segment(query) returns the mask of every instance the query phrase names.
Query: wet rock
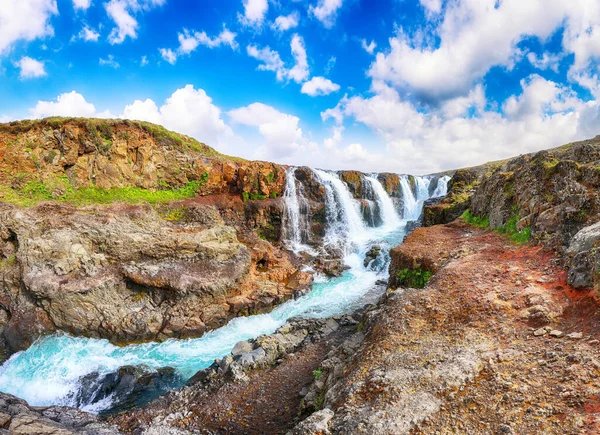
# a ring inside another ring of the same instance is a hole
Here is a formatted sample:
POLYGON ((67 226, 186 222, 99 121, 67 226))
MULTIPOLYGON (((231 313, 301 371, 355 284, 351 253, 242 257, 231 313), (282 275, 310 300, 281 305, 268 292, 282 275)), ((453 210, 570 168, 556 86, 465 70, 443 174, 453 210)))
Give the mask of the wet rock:
POLYGON ((123 366, 114 372, 102 375, 96 372, 85 376, 79 380, 80 387, 74 398, 78 406, 90 405, 109 398, 114 405, 107 409, 103 414, 109 414, 141 406, 169 390, 182 384, 182 380, 176 370, 168 367, 154 370, 141 366, 123 366))
POLYGON ((380 254, 382 249, 379 245, 375 245, 366 253, 365 258, 363 262, 364 266, 367 267, 372 263, 370 262, 375 262, 378 258, 380 254))

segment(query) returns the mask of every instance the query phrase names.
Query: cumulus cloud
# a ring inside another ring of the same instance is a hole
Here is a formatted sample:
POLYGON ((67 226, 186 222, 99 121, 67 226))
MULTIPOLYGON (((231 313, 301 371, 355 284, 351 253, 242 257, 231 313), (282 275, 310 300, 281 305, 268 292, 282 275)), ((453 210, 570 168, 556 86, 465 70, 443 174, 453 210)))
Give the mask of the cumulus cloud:
POLYGON ((94 105, 86 101, 83 96, 75 91, 70 91, 72 92, 60 94, 55 101, 38 101, 35 107, 30 110, 30 115, 34 118, 43 118, 52 116, 75 117, 93 117, 98 115, 94 105))
POLYGON ((340 86, 334 83, 330 80, 326 78, 317 76, 318 77, 314 77, 309 81, 304 83, 301 89, 302 93, 312 96, 324 95, 328 95, 339 90, 340 86))
POLYGON ((320 21, 326 28, 330 28, 334 25, 338 10, 342 7, 342 0, 319 0, 316 6, 311 5, 308 10, 310 14, 320 21))
POLYGON ((272 24, 271 27, 272 29, 280 32, 284 32, 293 28, 297 27, 299 23, 299 15, 297 11, 296 11, 286 16, 278 16, 272 24))
POLYGON ((247 48, 248 55, 262 62, 258 67, 259 70, 270 71, 275 72, 278 81, 291 80, 300 83, 306 80, 309 75, 309 69, 307 55, 303 38, 296 34, 294 34, 291 41, 291 51, 295 64, 289 69, 281 58, 278 52, 273 50, 269 47, 259 48, 254 45, 249 45, 247 48))
POLYGON ((164 4, 166 0, 111 0, 103 5, 108 15, 114 22, 115 26, 111 31, 108 39, 110 44, 120 44, 124 42, 126 38, 136 39, 139 25, 135 16, 140 13, 148 11, 164 4))
POLYGON ((72 38, 74 39, 80 39, 87 42, 97 42, 100 36, 99 32, 85 25, 82 29, 78 34, 77 37, 72 38))
POLYGON ((306 139, 304 139, 302 130, 299 126, 300 119, 295 116, 283 113, 279 111, 271 106, 260 103, 253 103, 248 106, 229 111, 228 114, 234 123, 240 124, 248 126, 257 127, 265 142, 263 146, 257 152, 260 157, 279 159, 293 154, 305 146, 306 139))
POLYGON ((540 55, 538 55, 532 52, 528 52, 527 57, 528 61, 536 68, 541 70, 545 70, 549 69, 555 72, 558 72, 560 62, 563 56, 559 53, 557 54, 553 54, 545 52, 540 55))
POLYGON ((600 105, 597 101, 585 102, 577 98, 569 89, 534 74, 521 82, 521 93, 508 98, 502 106, 503 112, 486 109, 485 95, 481 86, 474 87, 467 96, 448 101, 441 111, 425 113, 408 100, 402 98, 398 91, 381 83, 374 83, 374 95, 367 98, 358 96, 342 98, 339 105, 321 114, 325 120, 332 118, 340 126, 346 117, 362 123, 378 134, 385 147, 384 152, 370 152, 361 168, 402 172, 428 173, 445 169, 463 167, 556 146, 597 134, 600 105))
POLYGON ((435 32, 440 41, 438 45, 433 38, 425 38, 418 32, 414 37, 400 29, 395 37, 390 39, 390 50, 387 54, 379 53, 369 72, 374 79, 383 80, 397 87, 406 87, 429 99, 444 99, 467 93, 473 84, 482 78, 492 66, 510 66, 518 52, 516 44, 525 37, 536 37, 545 40, 565 18, 564 2, 557 0, 532 0, 525 3, 519 0, 508 0, 498 3, 494 0, 467 0, 463 2, 453 2, 448 4, 443 18, 435 32))
POLYGON ((43 61, 39 61, 26 56, 22 58, 14 64, 20 69, 19 77, 22 79, 27 79, 43 77, 47 75, 43 61))
POLYGON ((91 6, 91 0, 73 0, 73 5, 76 10, 78 9, 81 10, 85 11, 86 10, 91 6))
POLYGON ((430 13, 432 13, 436 14, 441 12, 442 8, 442 0, 420 0, 421 5, 430 13))
POLYGON ((203 89, 196 89, 191 85, 184 86, 186 87, 176 90, 159 108, 155 102, 149 99, 143 101, 137 100, 130 105, 126 106, 121 117, 129 119, 147 121, 160 124, 174 131, 194 137, 199 140, 223 150, 227 147, 227 140, 233 136, 231 128, 225 124, 222 118, 222 112, 213 102, 203 89))
POLYGON ((260 26, 263 22, 266 14, 268 10, 268 4, 267 0, 243 0, 244 11, 243 15, 239 13, 239 21, 246 25, 253 26, 260 26))
POLYGON ((179 46, 177 50, 165 49, 159 49, 161 56, 168 62, 172 64, 176 63, 178 57, 182 55, 188 55, 195 51, 200 44, 209 48, 215 48, 224 45, 228 46, 232 49, 237 49, 238 45, 235 39, 237 34, 230 31, 224 26, 223 29, 217 36, 212 37, 208 36, 206 32, 192 32, 186 29, 182 32, 178 34, 179 46))
POLYGON ((19 40, 31 41, 40 38, 54 35, 53 28, 50 23, 50 18, 58 12, 56 0, 6 0, 0 8, 0 55, 6 54, 15 42, 19 40))

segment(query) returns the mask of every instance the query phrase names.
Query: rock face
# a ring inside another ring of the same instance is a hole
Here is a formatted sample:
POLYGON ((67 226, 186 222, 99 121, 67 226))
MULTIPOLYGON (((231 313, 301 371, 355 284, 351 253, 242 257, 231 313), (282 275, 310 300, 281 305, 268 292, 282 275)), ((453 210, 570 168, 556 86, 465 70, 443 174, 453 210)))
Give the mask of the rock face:
POLYGON ((42 121, 20 121, 0 125, 0 144, 7 145, 0 148, 0 185, 19 189, 33 181, 46 183, 57 197, 64 193, 60 182, 64 176, 72 187, 94 186, 105 188, 134 186, 140 188, 164 190, 183 187, 190 181, 204 180, 197 194, 202 195, 226 193, 247 194, 249 198, 281 197, 284 189, 285 171, 280 165, 264 162, 251 162, 222 155, 208 146, 186 136, 176 134, 156 125, 136 121, 50 118, 42 121))
POLYGON ((8 394, 0 393, 0 433, 20 435, 69 435, 73 434, 92 435, 115 435, 121 433, 113 426, 102 422, 95 416, 75 409, 55 406, 51 407, 31 407, 24 401, 8 394))
POLYGON ((594 287, 600 290, 600 222, 581 229, 573 238, 566 252, 569 262, 568 282, 576 288, 587 288, 594 287))
POLYGON ((78 335, 107 338, 117 343, 202 335, 204 331, 222 326, 231 317, 263 312, 311 283, 307 276, 295 268, 286 254, 258 237, 241 244, 234 228, 225 224, 215 208, 200 203, 171 204, 173 210, 183 210, 179 220, 168 220, 151 206, 123 206, 76 208, 66 205, 41 205, 27 210, 5 205, 0 212, 3 257, 12 259, 0 268, 2 286, 0 295, 5 323, 3 336, 12 350, 24 349, 40 334, 60 329, 78 335))

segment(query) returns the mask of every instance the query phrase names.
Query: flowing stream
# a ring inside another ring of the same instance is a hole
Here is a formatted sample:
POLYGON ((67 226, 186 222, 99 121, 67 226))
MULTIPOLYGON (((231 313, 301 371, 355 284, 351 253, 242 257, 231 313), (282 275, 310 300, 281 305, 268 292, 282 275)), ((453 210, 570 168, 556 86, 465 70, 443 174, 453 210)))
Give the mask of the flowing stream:
MULTIPOLYGON (((117 347, 106 340, 75 337, 64 334, 56 334, 40 339, 25 351, 16 353, 0 367, 0 390, 20 397, 37 406, 61 405, 76 406, 91 412, 100 412, 115 405, 111 397, 92 403, 79 403, 75 398, 81 389, 82 378, 91 374, 109 374, 124 366, 145 366, 150 369, 170 367, 176 370, 183 382, 198 371, 209 366, 216 359, 228 355, 237 342, 273 332, 292 317, 323 318, 350 312, 377 299, 384 288, 376 285, 377 280, 388 278, 389 248, 401 243, 406 231, 406 223, 419 217, 423 201, 428 198, 427 189, 430 181, 416 177, 417 195, 413 194, 407 178, 402 176, 401 182, 404 207, 402 219, 380 182, 374 177, 366 177, 372 188, 381 213, 382 226, 370 228, 362 217, 358 203, 336 173, 314 170, 315 174, 326 189, 327 233, 324 243, 334 243, 343 247, 344 261, 350 268, 339 277, 328 279, 317 277, 310 293, 295 300, 289 301, 274 309, 271 313, 233 319, 226 325, 195 339, 170 339, 160 343, 155 342, 117 347), (377 268, 366 268, 363 263, 367 251, 375 244, 383 248, 384 259, 377 268)), ((284 235, 286 244, 292 249, 302 250, 306 241, 303 237, 303 227, 307 228, 307 206, 303 208, 297 181, 292 168, 287 175, 285 201, 284 235)), ((441 179, 440 183, 446 185, 447 179, 441 179)), ((439 185, 436 193, 443 191, 439 185)))

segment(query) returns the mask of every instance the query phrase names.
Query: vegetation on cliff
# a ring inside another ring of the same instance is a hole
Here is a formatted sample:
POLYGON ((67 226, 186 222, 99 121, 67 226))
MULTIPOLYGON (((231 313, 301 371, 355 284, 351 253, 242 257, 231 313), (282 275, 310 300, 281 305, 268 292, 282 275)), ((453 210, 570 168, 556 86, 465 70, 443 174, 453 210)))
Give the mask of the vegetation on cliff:
POLYGON ((187 136, 172 132, 160 126, 140 121, 73 118, 48 118, 41 120, 17 121, 0 125, 0 201, 30 206, 42 201, 62 201, 78 204, 121 202, 136 203, 141 202, 158 203, 200 196, 226 193, 239 195, 246 199, 259 200, 281 196, 284 188, 284 169, 275 163, 253 162, 221 154, 212 148, 187 136))

